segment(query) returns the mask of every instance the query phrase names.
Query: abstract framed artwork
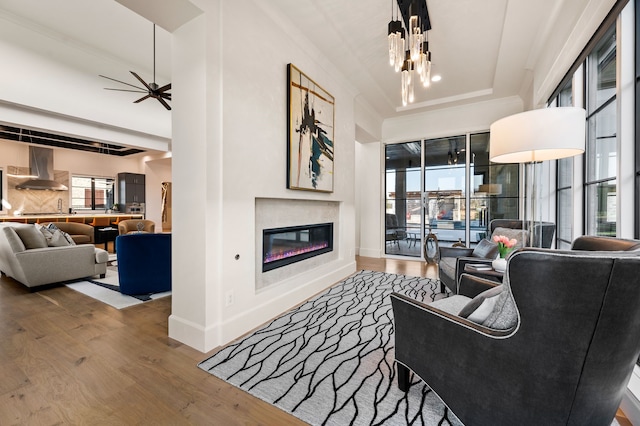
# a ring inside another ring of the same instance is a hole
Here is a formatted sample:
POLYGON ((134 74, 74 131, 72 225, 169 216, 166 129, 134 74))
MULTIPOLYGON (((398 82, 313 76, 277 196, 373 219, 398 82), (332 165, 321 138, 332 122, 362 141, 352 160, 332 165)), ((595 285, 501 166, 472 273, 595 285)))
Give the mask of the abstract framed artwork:
POLYGON ((333 192, 334 160, 334 97, 308 77, 292 64, 288 64, 287 70, 288 82, 288 151, 287 188, 292 189, 325 192, 333 192))

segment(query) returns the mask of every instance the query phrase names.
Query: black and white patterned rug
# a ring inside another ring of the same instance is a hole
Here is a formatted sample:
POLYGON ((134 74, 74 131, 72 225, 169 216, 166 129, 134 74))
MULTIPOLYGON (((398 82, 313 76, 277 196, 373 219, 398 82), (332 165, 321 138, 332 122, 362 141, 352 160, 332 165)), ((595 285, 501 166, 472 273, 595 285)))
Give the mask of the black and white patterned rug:
POLYGON ((281 316, 250 335, 225 347, 213 356, 199 364, 200 368, 313 425, 461 425, 459 421, 434 393, 419 379, 413 378, 409 393, 398 390, 394 362, 394 336, 392 312, 389 296, 392 290, 426 302, 442 297, 437 280, 367 271, 361 271, 335 285, 323 293, 281 316))

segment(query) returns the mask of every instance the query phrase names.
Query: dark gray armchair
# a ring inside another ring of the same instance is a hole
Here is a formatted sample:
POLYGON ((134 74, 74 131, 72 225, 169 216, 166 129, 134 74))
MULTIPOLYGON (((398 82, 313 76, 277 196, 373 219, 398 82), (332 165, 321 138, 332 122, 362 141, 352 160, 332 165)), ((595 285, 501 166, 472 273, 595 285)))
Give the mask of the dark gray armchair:
MULTIPOLYGON (((523 425, 610 425, 619 406, 640 350, 640 251, 622 251, 639 249, 640 241, 583 236, 574 242, 572 252, 529 248, 517 250, 509 258, 501 296, 513 309, 497 304, 502 311, 513 314, 513 320, 500 330, 461 317, 456 313, 425 304, 396 293, 391 296, 395 325, 395 352, 399 387, 408 390, 410 371, 426 382, 463 423, 482 425, 518 424, 523 425)), ((460 294, 443 299, 472 298, 484 289, 494 289, 499 284, 463 273, 460 282, 460 294)))
MULTIPOLYGON (((505 228, 519 230, 523 229, 523 224, 522 220, 509 219, 495 219, 490 222, 489 229, 490 233, 487 239, 481 240, 475 248, 453 247, 440 247, 439 278, 441 282, 441 292, 445 292, 447 288, 456 295, 458 292, 458 283, 460 276, 464 270, 464 266, 468 263, 490 263, 497 255, 497 245, 490 240, 492 234, 498 228, 505 228)), ((539 222, 534 224, 534 241, 542 242, 542 248, 550 248, 553 240, 553 236, 555 232, 555 224, 548 222, 539 222)), ((529 236, 527 231, 524 238, 528 240, 529 236)), ((525 229, 528 229, 529 224, 525 222, 525 229)))

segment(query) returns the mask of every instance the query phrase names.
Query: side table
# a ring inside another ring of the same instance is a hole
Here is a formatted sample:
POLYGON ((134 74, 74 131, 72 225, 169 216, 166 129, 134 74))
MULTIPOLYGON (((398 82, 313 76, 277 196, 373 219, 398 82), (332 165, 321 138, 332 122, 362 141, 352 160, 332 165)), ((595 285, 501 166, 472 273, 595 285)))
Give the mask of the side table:
MULTIPOLYGON (((108 242, 115 242, 115 238, 119 235, 119 231, 117 227, 107 226, 109 227, 96 227, 94 233, 94 238, 95 244, 104 244, 104 249, 108 251, 108 242)), ((114 244, 114 253, 115 251, 115 243, 114 244)))

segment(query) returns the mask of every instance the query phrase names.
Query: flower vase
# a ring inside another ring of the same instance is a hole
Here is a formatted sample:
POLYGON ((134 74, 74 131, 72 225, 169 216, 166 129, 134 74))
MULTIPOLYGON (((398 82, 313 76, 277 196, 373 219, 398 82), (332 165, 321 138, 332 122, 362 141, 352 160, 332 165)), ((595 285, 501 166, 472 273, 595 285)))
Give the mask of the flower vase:
POLYGON ((492 266, 495 271, 500 272, 505 272, 507 262, 505 258, 499 257, 492 261, 492 266))

